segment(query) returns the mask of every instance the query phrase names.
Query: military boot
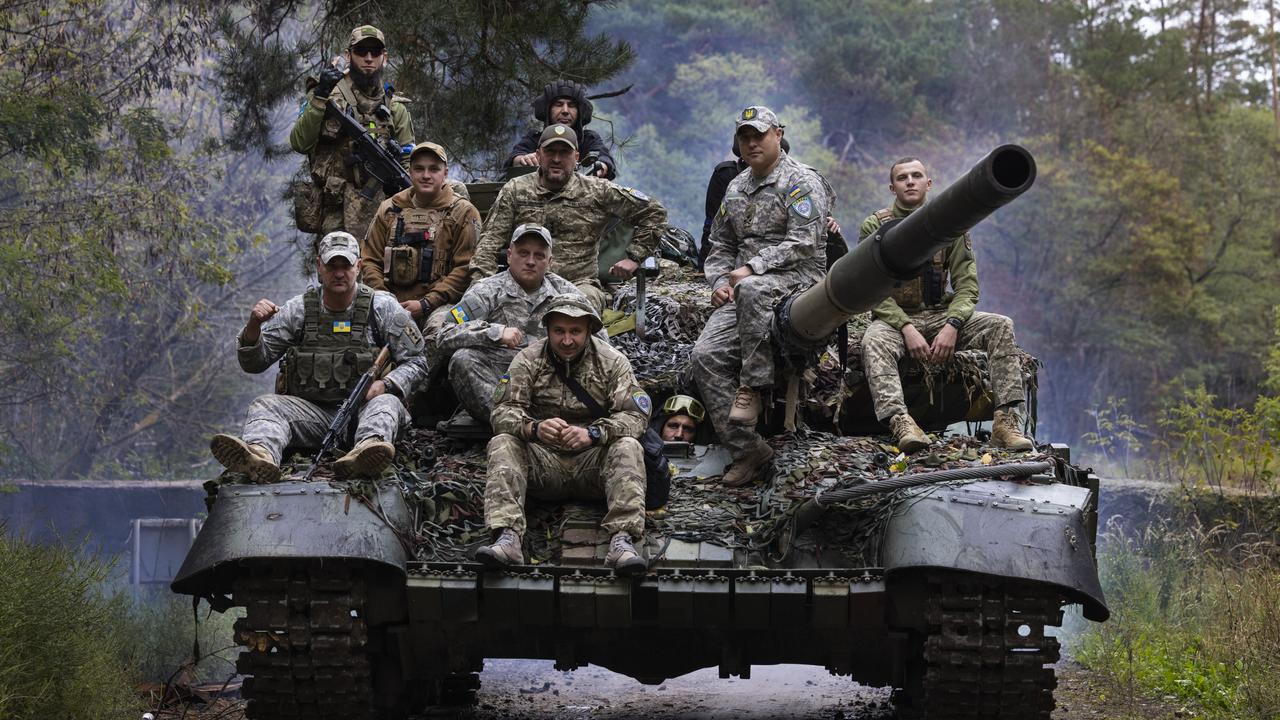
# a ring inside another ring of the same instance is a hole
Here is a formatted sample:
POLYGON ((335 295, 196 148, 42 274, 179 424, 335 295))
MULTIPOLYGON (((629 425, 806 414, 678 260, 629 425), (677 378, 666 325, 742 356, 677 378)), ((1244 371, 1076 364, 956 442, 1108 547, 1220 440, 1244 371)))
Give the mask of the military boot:
POLYGON ((618 532, 612 538, 610 548, 605 560, 606 566, 611 568, 619 575, 630 575, 644 572, 647 568, 647 561, 636 551, 631 536, 625 532, 618 532))
POLYGON ((930 444, 929 438, 914 421, 908 413, 901 413, 891 418, 890 425, 897 446, 903 453, 911 453, 926 447, 930 444))
POLYGON ((339 478, 366 477, 376 477, 389 465, 395 454, 395 447, 378 436, 372 436, 359 441, 346 455, 334 462, 334 473, 339 478))
POLYGON ((774 455, 773 449, 764 440, 757 440, 756 446, 739 458, 734 460, 722 477, 722 484, 728 487, 741 487, 762 477, 774 455))
POLYGON ((753 388, 743 385, 737 391, 728 418, 729 422, 737 424, 750 425, 754 426, 761 411, 761 404, 760 393, 753 388))
POLYGON ((498 538, 493 544, 479 548, 475 554, 475 559, 485 565, 491 567, 501 567, 524 564, 521 536, 510 528, 503 528, 498 538))
POLYGON ((238 437, 218 433, 211 439, 210 450, 214 457, 230 471, 247 475, 253 483, 269 483, 277 481, 280 477, 281 471, 268 450, 260 445, 246 443, 238 437))
POLYGON ((991 441, 994 446, 1016 451, 1026 451, 1034 448, 1034 443, 1020 432, 1017 414, 1009 408, 999 408, 995 410, 992 425, 991 441))

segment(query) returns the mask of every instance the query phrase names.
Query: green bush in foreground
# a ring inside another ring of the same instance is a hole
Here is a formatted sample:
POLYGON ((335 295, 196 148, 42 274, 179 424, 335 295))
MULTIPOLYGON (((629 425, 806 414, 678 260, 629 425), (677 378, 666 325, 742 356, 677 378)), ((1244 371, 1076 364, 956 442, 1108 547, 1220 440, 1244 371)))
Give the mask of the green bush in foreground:
POLYGON ((142 708, 132 692, 134 676, 125 659, 128 644, 124 629, 127 609, 123 598, 105 598, 100 589, 111 567, 82 556, 75 547, 30 545, 8 534, 0 525, 0 717, 15 720, 55 718, 70 720, 135 720, 142 708))
POLYGON ((1149 693, 1174 696, 1198 708, 1198 716, 1214 720, 1280 718, 1280 566, 1274 561, 1275 546, 1268 540, 1252 544, 1229 540, 1225 529, 1206 531, 1164 525, 1147 529, 1139 538, 1108 533, 1099 557, 1101 576, 1113 614, 1109 622, 1091 627, 1075 645, 1075 655, 1084 664, 1108 673, 1121 685, 1130 685, 1149 693))

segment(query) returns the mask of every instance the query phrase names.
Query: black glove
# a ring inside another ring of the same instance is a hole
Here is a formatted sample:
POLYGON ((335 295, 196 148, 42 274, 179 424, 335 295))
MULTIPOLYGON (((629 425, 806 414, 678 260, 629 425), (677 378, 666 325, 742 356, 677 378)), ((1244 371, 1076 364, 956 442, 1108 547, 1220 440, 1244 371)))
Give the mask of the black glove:
POLYGON ((313 93, 314 97, 323 99, 328 97, 338 82, 343 78, 343 72, 333 67, 329 67, 322 71, 317 84, 313 89, 313 93))

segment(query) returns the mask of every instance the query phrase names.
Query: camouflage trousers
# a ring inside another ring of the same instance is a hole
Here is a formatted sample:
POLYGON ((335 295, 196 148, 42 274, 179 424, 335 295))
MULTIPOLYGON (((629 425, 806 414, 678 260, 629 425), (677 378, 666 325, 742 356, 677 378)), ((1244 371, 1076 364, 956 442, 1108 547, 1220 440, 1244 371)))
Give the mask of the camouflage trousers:
POLYGON ((321 224, 321 230, 317 236, 317 240, 330 232, 343 231, 350 233, 360 241, 364 239, 378 207, 385 197, 380 187, 370 200, 360 195, 359 190, 348 182, 343 184, 340 202, 327 202, 331 196, 327 193, 321 224))
POLYGON ((629 437, 618 438, 604 446, 590 447, 576 453, 533 442, 526 442, 512 435, 500 434, 492 438, 488 445, 488 474, 484 497, 486 526, 490 529, 509 528, 523 535, 526 531, 525 506, 526 496, 552 501, 572 499, 604 499, 608 508, 600 526, 611 534, 623 531, 638 539, 644 532, 644 503, 646 483, 642 446, 637 439, 629 437))
MULTIPOLYGON (((255 399, 248 408, 243 437, 246 443, 260 445, 269 451, 274 462, 279 465, 286 447, 316 447, 320 445, 338 407, 321 406, 299 397, 284 395, 263 395, 255 399)), ((360 407, 354 438, 355 443, 374 435, 394 444, 400 429, 409 423, 409 415, 399 398, 390 394, 382 394, 360 407)))
POLYGON ((585 280, 573 284, 587 297, 595 309, 598 315, 603 315, 604 310, 609 301, 609 296, 595 281, 589 280, 585 280))
MULTIPOLYGON (((981 350, 986 351, 994 404, 998 407, 1025 400, 1022 373, 1014 337, 1012 320, 1006 316, 983 312, 974 312, 957 335, 955 350, 981 350)), ((901 332, 881 320, 874 320, 865 332, 862 341, 863 365, 874 404, 876 417, 883 422, 898 414, 907 412, 897 363, 906 353, 904 338, 901 332)), ((946 307, 922 311, 909 315, 911 323, 930 343, 946 323, 946 307)))
POLYGON ((493 396, 499 380, 507 371, 518 350, 502 347, 467 347, 454 351, 449 360, 449 380, 459 401, 476 420, 488 423, 493 405, 493 396))
POLYGON ((696 382, 718 438, 736 459, 753 447, 760 438, 753 428, 727 422, 737 388, 743 384, 758 389, 771 388, 775 382, 774 354, 770 327, 774 306, 792 291, 799 281, 791 274, 768 275, 749 276, 736 285, 734 301, 717 308, 709 318, 692 350, 691 361, 696 382))
POLYGON ((453 319, 451 313, 453 305, 448 303, 432 310, 425 316, 421 316, 415 319, 423 333, 424 337, 430 337, 440 330, 446 322, 451 322, 453 319))

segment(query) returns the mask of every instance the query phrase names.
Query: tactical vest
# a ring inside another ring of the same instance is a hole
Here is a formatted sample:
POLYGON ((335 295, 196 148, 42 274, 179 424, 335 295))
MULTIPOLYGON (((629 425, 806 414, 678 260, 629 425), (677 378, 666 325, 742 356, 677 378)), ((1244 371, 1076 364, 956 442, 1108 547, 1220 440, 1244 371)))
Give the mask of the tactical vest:
MULTIPOLYGON (((359 187, 367 180, 355 165, 346 163, 351 151, 351 141, 340 136, 340 123, 334 118, 326 117, 321 127, 320 137, 311 155, 311 172, 323 187, 327 178, 335 177, 359 187)), ((390 110, 391 95, 385 88, 381 97, 377 99, 368 98, 354 88, 349 77, 344 77, 329 96, 342 112, 347 112, 348 108, 354 108, 355 117, 361 125, 369 129, 376 140, 384 142, 395 135, 390 110), (385 114, 377 112, 384 104, 388 110, 385 114)))
POLYGON ((413 206, 402 208, 392 203, 390 211, 397 216, 392 234, 384 251, 383 266, 384 278, 388 285, 395 288, 409 288, 418 284, 430 284, 434 279, 433 268, 436 250, 436 239, 456 206, 464 198, 456 197, 446 206, 438 208, 420 208, 413 206))
POLYGON ((318 290, 310 287, 304 294, 304 325, 300 341, 288 349, 282 362, 284 394, 296 396, 321 405, 339 404, 346 399, 361 376, 374 364, 375 350, 368 342, 365 335, 366 329, 373 322, 373 290, 360 284, 355 301, 348 310, 332 312, 324 308, 318 290))
MULTIPOLYGON (((945 255, 947 250, 943 249, 936 253, 918 277, 896 284, 891 296, 902 309, 909 309, 932 306, 940 304, 945 293, 949 278, 945 255)), ((878 211, 874 215, 882 226, 889 221, 895 219, 893 208, 885 208, 878 211)))

